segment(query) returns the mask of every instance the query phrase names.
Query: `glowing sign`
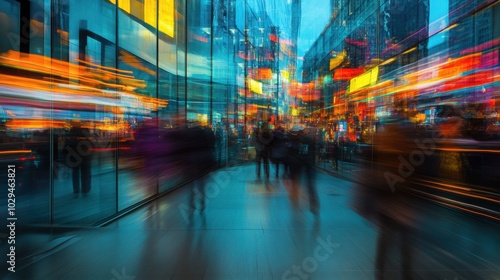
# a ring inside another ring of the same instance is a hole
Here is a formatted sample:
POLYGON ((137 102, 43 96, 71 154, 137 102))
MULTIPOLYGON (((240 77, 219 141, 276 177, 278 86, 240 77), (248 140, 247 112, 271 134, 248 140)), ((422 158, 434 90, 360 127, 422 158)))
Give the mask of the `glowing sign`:
POLYGON ((352 79, 357 76, 362 74, 365 70, 364 68, 341 68, 334 71, 334 80, 348 80, 352 79))
POLYGON ((130 0, 120 0, 118 6, 119 4, 119 8, 130 14, 131 10, 130 0))
MULTIPOLYGON (((158 9, 157 8, 157 0, 144 0, 144 5, 142 5, 143 21, 152 27, 157 28, 157 14, 158 16, 158 30, 163 33, 173 38, 175 35, 175 9, 174 0, 161 0, 158 4, 158 9)), ((129 14, 131 14, 131 0, 119 0, 118 5, 120 9, 129 14)), ((112 3, 116 5, 116 0, 108 0, 112 3)), ((135 9, 141 6, 134 6, 134 10, 135 9)), ((141 16, 138 16, 139 19, 141 16)))
POLYGON ((175 35, 175 9, 174 0, 163 0, 159 2, 159 30, 164 33, 173 38, 175 35))
POLYGON ((257 81, 252 79, 248 79, 248 86, 250 90, 251 91, 258 94, 263 94, 262 85, 263 84, 257 81))
POLYGON ((351 93, 366 86, 376 83, 378 76, 379 69, 378 66, 357 77, 350 80, 350 91, 351 93))
MULTIPOLYGON (((148 24, 154 27, 158 27, 156 25, 156 9, 156 0, 144 0, 144 21, 148 24)), ((122 0, 118 1, 121 2, 121 1, 122 0)))
POLYGON ((290 72, 286 70, 281 70, 281 77, 286 80, 289 80, 290 78, 290 72))
POLYGON ((251 78, 258 80, 271 80, 272 78, 272 70, 269 68, 259 68, 257 69, 249 69, 248 75, 250 79, 251 78))
POLYGON ((346 56, 346 52, 344 51, 343 51, 339 54, 338 54, 334 57, 330 58, 329 65, 329 70, 333 70, 334 69, 340 65, 341 65, 344 60, 345 60, 346 56))
POLYGON ((258 69, 257 70, 257 76, 256 78, 260 80, 268 80, 272 79, 272 70, 269 68, 260 68, 258 69))

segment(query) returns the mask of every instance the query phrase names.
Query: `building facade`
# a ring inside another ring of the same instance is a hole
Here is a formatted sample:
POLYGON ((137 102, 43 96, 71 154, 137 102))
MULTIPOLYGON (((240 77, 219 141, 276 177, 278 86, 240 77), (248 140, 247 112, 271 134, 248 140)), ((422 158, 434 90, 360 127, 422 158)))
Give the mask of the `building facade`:
POLYGON ((212 1, 158 0, 0 0, 0 121, 2 161, 19 166, 17 192, 19 196, 19 213, 27 224, 52 225, 88 225, 95 224, 135 207, 189 180, 189 176, 148 166, 131 153, 141 131, 153 124, 156 129, 148 132, 150 138, 164 130, 201 124, 210 127, 223 135, 217 146, 218 163, 222 165, 246 158, 238 153, 244 149, 232 145, 237 142, 244 145, 253 120, 259 120, 278 114, 278 105, 273 98, 278 92, 279 67, 285 67, 282 49, 275 33, 277 23, 271 21, 263 1, 221 0, 212 1), (93 153, 92 166, 80 172, 91 182, 92 188, 86 197, 72 197, 72 160, 93 153), (92 134, 80 136, 84 141, 75 146, 74 154, 68 154, 65 148, 75 127, 87 129, 92 134))
POLYGON ((321 96, 318 100, 306 104, 300 108, 303 115, 314 116, 309 121, 331 127, 332 137, 346 136, 355 141, 369 142, 376 122, 402 109, 412 115, 422 115, 421 122, 432 124, 437 107, 449 103, 461 106, 472 103, 480 103, 484 115, 493 114, 497 111, 498 87, 494 81, 498 71, 498 1, 435 1, 431 0, 409 1, 388 0, 374 1, 351 0, 347 1, 332 1, 332 15, 330 23, 305 56, 303 68, 303 83, 314 83, 321 96), (477 77, 488 77, 481 82, 477 81, 477 77), (447 72, 443 69, 452 69, 447 72))

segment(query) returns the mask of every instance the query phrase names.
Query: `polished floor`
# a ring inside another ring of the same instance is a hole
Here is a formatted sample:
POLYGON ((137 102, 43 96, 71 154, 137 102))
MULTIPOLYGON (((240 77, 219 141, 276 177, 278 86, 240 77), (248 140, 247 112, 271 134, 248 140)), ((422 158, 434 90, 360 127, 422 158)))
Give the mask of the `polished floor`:
MULTIPOLYGON (((199 180, 172 192, 104 227, 75 230, 56 234, 26 233, 18 242, 32 242, 38 249, 18 262, 15 273, 0 273, 1 279, 111 279, 115 280, 164 279, 226 279, 230 280, 249 279, 351 279, 356 280, 375 279, 375 261, 378 233, 375 227, 356 214, 351 207, 353 183, 326 172, 318 172, 316 181, 320 203, 319 215, 315 215, 309 211, 306 192, 302 193, 298 208, 291 204, 288 194, 290 183, 287 179, 272 177, 268 180, 256 177, 254 165, 224 168, 205 178, 205 211, 189 211, 190 194, 201 196, 200 187, 203 182, 199 180)), ((500 231, 498 225, 429 203, 421 211, 422 228, 415 232, 416 241, 392 240, 388 256, 386 279, 400 279, 400 268, 399 242, 413 242, 412 274, 415 279, 500 279, 500 231)))

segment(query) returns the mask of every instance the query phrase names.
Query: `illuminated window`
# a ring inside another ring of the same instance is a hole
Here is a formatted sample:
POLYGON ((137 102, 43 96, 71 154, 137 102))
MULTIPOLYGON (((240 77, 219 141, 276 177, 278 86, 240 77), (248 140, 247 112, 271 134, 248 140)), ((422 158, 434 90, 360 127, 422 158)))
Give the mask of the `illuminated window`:
POLYGON ((119 0, 119 8, 130 14, 131 10, 131 5, 130 0, 119 0))
POLYGON ((157 23, 156 16, 156 8, 157 4, 156 0, 143 0, 145 1, 140 1, 144 3, 144 21, 148 24, 156 28, 156 21, 157 23))
POLYGON ((175 33, 175 13, 174 0, 164 0, 159 2, 159 31, 164 33, 171 37, 174 37, 175 33))
MULTIPOLYGON (((159 2, 158 8, 159 6, 158 13, 159 31, 173 38, 175 34, 175 4, 174 0, 163 0, 159 2)), ((151 26, 155 28, 157 27, 156 13, 157 9, 157 4, 156 0, 132 0, 136 2, 143 4, 143 14, 139 15, 135 14, 133 15, 144 20, 144 22, 151 26)), ((131 0, 119 0, 118 4, 119 8, 126 12, 126 13, 131 14, 131 0)), ((109 0, 111 3, 116 4, 116 0, 109 0)))

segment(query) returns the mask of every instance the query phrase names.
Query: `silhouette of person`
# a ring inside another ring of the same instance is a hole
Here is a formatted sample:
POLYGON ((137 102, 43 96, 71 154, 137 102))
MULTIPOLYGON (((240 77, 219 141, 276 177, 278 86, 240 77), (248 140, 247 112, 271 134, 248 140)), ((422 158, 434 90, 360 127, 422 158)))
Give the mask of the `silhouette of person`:
POLYGON ((204 212, 206 204, 206 199, 205 192, 207 176, 206 175, 215 169, 217 165, 216 152, 216 140, 214 132, 208 127, 197 124, 196 125, 188 129, 188 136, 190 140, 188 142, 189 150, 186 151, 185 158, 187 162, 186 167, 191 170, 196 169, 201 177, 197 180, 197 184, 191 192, 190 202, 192 211, 198 208, 196 204, 199 204, 199 209, 200 213, 204 212))
POLYGON ((214 129, 215 141, 215 147, 216 159, 218 166, 222 166, 224 143, 224 131, 222 125, 222 123, 218 122, 215 127, 214 129))
POLYGON ((286 177, 287 173, 287 165, 286 161, 287 153, 287 144, 286 133, 283 127, 279 126, 273 131, 274 138, 271 145, 271 156, 272 160, 275 164, 275 171, 276 177, 279 177, 279 169, 280 163, 284 165, 283 177, 286 177))
POLYGON ((162 132, 159 126, 157 117, 145 120, 136 131, 135 135, 134 152, 137 158, 141 160, 142 164, 138 170, 140 175, 144 181, 140 186, 148 192, 154 192, 156 188, 157 178, 165 168, 165 162, 166 154, 170 144, 165 141, 165 136, 162 132))
POLYGON ((384 122, 382 126, 378 126, 373 139, 373 158, 365 168, 366 173, 363 177, 366 181, 359 184, 354 193, 354 209, 359 214, 376 225, 379 233, 377 241, 377 247, 375 263, 377 280, 394 278, 389 271, 401 272, 403 279, 413 279, 412 264, 414 244, 418 218, 416 210, 418 206, 410 191, 420 173, 419 166, 423 165, 426 156, 422 153, 418 154, 419 149, 415 141, 416 131, 413 126, 401 118, 395 118, 384 122), (400 267, 394 268, 389 268, 390 251, 391 246, 396 246, 400 251, 400 267))
POLYGON ((310 211, 317 216, 319 208, 319 201, 316 189, 314 163, 315 165, 315 154, 316 146, 314 141, 307 134, 303 126, 294 126, 290 131, 288 140, 290 144, 289 154, 290 176, 292 184, 291 197, 292 195, 292 204, 297 205, 298 201, 298 186, 301 180, 301 175, 305 175, 305 183, 308 195, 310 211))
POLYGON ((267 123, 265 123, 255 128, 251 136, 251 143, 255 148, 256 154, 255 158, 256 162, 256 169, 257 177, 260 177, 261 167, 261 163, 263 163, 263 167, 266 177, 269 178, 269 161, 270 145, 274 137, 272 131, 269 127, 267 123))
POLYGON ((331 149, 332 149, 333 160, 332 167, 334 167, 337 171, 339 166, 340 148, 337 140, 335 140, 332 145, 331 149))
POLYGON ((72 176, 73 190, 75 194, 82 192, 83 193, 88 193, 91 188, 91 174, 92 150, 93 146, 89 129, 83 126, 81 122, 74 122, 70 130, 65 149, 66 155, 66 163, 72 170, 72 176))

